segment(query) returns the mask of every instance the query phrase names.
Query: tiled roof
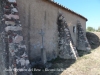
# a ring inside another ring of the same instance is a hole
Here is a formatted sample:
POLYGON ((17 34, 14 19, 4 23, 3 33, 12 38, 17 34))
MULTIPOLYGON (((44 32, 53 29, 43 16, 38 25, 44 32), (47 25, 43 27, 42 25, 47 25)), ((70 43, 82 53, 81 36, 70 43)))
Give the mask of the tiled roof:
POLYGON ((79 16, 87 21, 88 19, 81 15, 77 13, 72 10, 71 10, 68 8, 62 5, 57 2, 56 2, 53 0, 46 0, 57 5, 73 13, 79 16))

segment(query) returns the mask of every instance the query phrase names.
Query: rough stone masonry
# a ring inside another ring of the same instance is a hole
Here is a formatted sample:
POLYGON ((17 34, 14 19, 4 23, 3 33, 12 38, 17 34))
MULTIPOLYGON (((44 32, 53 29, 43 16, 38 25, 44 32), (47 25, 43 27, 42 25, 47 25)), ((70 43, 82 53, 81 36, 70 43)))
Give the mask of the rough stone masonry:
POLYGON ((87 51, 91 50, 91 47, 87 39, 86 34, 85 34, 80 22, 78 20, 77 27, 78 33, 77 31, 78 36, 77 43, 78 41, 77 48, 78 50, 82 50, 87 51))
POLYGON ((58 28, 59 36, 58 34, 59 40, 58 38, 59 44, 58 42, 59 46, 59 56, 60 58, 69 59, 77 59, 78 55, 76 48, 73 43, 73 41, 71 37, 70 31, 66 22, 64 19, 64 16, 61 14, 59 14, 58 19, 57 25, 58 23, 58 28))
MULTIPOLYGON (((22 34, 22 27, 19 16, 17 8, 17 5, 16 0, 0 0, 2 3, 0 4, 2 8, 3 15, 2 16, 2 22, 0 30, 2 33, 1 35, 3 39, 4 48, 5 56, 6 67, 4 68, 8 69, 12 69, 12 71, 8 71, 6 72, 7 74, 5 75, 32 75, 31 68, 29 60, 27 53, 28 51, 25 44, 23 43, 25 42, 22 34), (17 69, 18 69, 22 70, 18 72, 17 69)), ((74 45, 70 31, 66 21, 65 20, 64 16, 62 15, 64 14, 59 14, 58 19, 57 17, 58 30, 59 34, 58 35, 58 46, 59 48, 57 57, 58 55, 60 58, 67 59, 77 59, 78 55, 76 48, 79 50, 83 47, 84 50, 90 50, 90 46, 87 39, 85 35, 82 27, 80 23, 77 24, 77 28, 78 32, 77 30, 78 37, 77 42, 78 42, 77 46, 74 45)), ((43 55, 41 56, 45 58, 45 61, 47 58, 46 55, 44 57, 43 55)), ((45 62, 43 58, 42 60, 45 64, 47 61, 46 61, 45 62)), ((43 52, 43 54, 46 54, 46 53, 43 52)), ((52 57, 54 56, 49 56, 52 57)))
POLYGON ((6 64, 7 62, 5 70, 6 71, 6 75, 32 75, 30 64, 27 53, 27 49, 24 43, 23 37, 22 34, 22 27, 20 22, 17 7, 16 9, 17 5, 16 0, 1 0, 2 5, 1 3, 3 13, 2 20, 2 25, 4 25, 4 29, 3 27, 4 30, 2 31, 2 35, 5 46, 5 52, 7 57, 6 58, 6 64))

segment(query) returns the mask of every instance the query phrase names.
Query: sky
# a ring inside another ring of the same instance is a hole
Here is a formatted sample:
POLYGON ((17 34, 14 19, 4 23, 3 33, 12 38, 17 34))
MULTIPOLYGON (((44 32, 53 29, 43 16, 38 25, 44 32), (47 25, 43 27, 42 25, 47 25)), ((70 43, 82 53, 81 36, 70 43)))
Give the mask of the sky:
POLYGON ((88 19, 88 21, 86 23, 86 27, 92 27, 96 29, 100 26, 100 0, 53 0, 59 3, 72 10, 80 14, 88 19))

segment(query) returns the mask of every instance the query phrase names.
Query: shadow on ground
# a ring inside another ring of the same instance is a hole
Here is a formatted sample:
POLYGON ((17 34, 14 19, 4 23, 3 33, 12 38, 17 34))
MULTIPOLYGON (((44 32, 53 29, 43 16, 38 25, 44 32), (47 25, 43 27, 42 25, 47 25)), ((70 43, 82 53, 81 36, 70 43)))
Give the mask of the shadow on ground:
MULTIPOLYGON (((40 70, 42 71, 33 71, 33 75, 59 75, 65 70, 67 70, 65 69, 69 67, 74 63, 75 63, 76 60, 72 59, 74 60, 70 59, 72 60, 67 60, 59 58, 56 58, 56 59, 49 62, 47 62, 52 64, 52 66, 48 69, 46 68, 40 70)), ((33 70, 35 69, 34 67, 33 70)))
POLYGON ((86 51, 78 50, 79 57, 82 57, 83 55, 90 54, 92 52, 90 51, 86 51))
MULTIPOLYGON (((60 75, 63 71, 70 67, 72 64, 74 64, 76 60, 72 60, 71 58, 70 60, 65 60, 65 59, 57 58, 47 63, 51 63, 53 65, 48 69, 47 68, 41 68, 39 69, 40 66, 42 67, 43 65, 37 65, 37 66, 35 66, 35 68, 33 68, 33 75, 60 75), (36 69, 36 68, 38 68, 36 69), (37 70, 37 71, 36 71, 37 70)), ((100 46, 100 38, 96 34, 89 32, 86 33, 86 35, 92 49, 92 50, 100 46)), ((90 54, 91 53, 91 51, 81 51, 81 50, 78 50, 78 53, 80 58, 82 56, 87 54, 90 54)), ((48 64, 49 65, 49 64, 48 64)))

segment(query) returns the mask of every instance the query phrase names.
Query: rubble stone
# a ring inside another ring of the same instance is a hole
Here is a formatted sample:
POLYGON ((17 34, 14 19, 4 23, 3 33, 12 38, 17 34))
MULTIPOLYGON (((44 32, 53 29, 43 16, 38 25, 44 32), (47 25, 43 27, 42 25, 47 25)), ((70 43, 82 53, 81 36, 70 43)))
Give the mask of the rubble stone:
POLYGON ((14 43, 21 43, 19 42, 23 41, 23 37, 18 35, 14 38, 14 43))
POLYGON ((21 31, 22 29, 22 27, 18 26, 7 26, 5 29, 6 32, 10 31, 8 30, 17 31, 21 31))
POLYGON ((58 34, 59 38, 59 41, 58 39, 59 42, 58 41, 59 46, 59 56, 60 58, 69 59, 77 59, 78 55, 76 48, 75 49, 72 41, 72 38, 67 24, 64 18, 64 16, 60 15, 59 14, 58 21, 58 26, 59 36, 58 34))
POLYGON ((5 21, 5 24, 8 25, 13 25, 14 27, 15 23, 14 21, 5 21))
POLYGON ((77 44, 78 42, 77 47, 77 49, 80 50, 85 50, 83 51, 91 50, 91 47, 87 39, 86 34, 85 34, 80 22, 79 21, 77 25, 78 35, 77 44))
POLYGON ((3 31, 5 35, 4 36, 3 40, 5 45, 6 52, 7 56, 6 54, 7 58, 6 58, 8 65, 7 63, 8 68, 7 66, 8 70, 10 68, 14 70, 14 71, 7 72, 9 73, 6 75, 32 75, 32 72, 30 71, 28 71, 29 67, 31 70, 30 64, 27 53, 26 46, 23 42, 23 37, 21 33, 22 33, 22 28, 20 23, 19 25, 20 20, 19 22, 19 15, 17 15, 12 12, 18 12, 17 9, 18 8, 13 8, 13 10, 12 7, 14 7, 18 4, 16 4, 16 0, 2 0, 2 6, 8 6, 10 7, 6 9, 8 10, 4 9, 3 11, 7 13, 2 13, 5 15, 2 17, 2 21, 4 21, 5 28, 3 29, 6 31, 3 31), (8 16, 7 12, 10 11, 12 13, 14 14, 10 14, 8 16), (22 71, 18 72, 17 69, 22 69, 22 71), (9 4, 10 2, 11 6, 9 6, 9 4), (6 1, 9 2, 9 3, 6 3, 6 1), (23 71, 26 69, 27 71, 23 71), (12 10, 10 10, 11 8, 12 10))

